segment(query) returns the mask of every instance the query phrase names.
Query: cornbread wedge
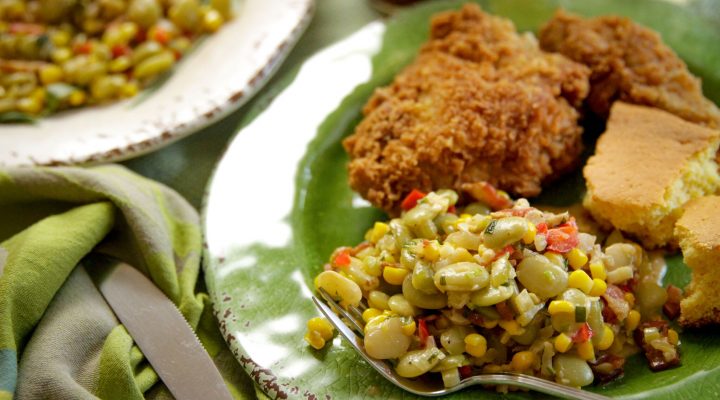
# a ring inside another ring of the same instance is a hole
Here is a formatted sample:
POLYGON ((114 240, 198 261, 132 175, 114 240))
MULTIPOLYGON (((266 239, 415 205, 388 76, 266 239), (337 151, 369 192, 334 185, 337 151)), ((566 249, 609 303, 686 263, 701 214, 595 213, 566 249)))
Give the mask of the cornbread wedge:
POLYGON ((685 211, 675 226, 675 234, 679 241, 685 262, 692 270, 692 279, 685 291, 686 296, 681 302, 681 315, 679 321, 683 326, 694 327, 720 323, 720 275, 718 265, 720 258, 720 216, 718 212, 720 208, 720 196, 709 196, 690 201, 685 207, 685 211))
POLYGON ((639 239, 648 248, 678 244, 673 238, 673 227, 682 210, 682 206, 691 199, 715 193, 720 186, 720 178, 716 156, 720 142, 720 131, 690 123, 662 110, 616 102, 612 108, 606 131, 598 140, 595 155, 590 158, 583 171, 587 185, 587 192, 583 204, 601 224, 614 227, 639 239))

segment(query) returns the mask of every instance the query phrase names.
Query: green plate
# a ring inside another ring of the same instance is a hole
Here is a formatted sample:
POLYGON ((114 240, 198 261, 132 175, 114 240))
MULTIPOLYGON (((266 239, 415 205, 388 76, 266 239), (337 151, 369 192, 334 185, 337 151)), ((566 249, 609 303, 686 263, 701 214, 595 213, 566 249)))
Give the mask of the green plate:
MULTIPOLYGON (((206 282, 215 304, 221 330, 240 363, 272 398, 406 398, 414 397, 387 383, 338 337, 321 352, 309 348, 303 340, 306 320, 318 314, 311 301, 313 279, 336 246, 357 244, 373 222, 386 216, 349 190, 346 171, 347 158, 340 140, 351 132, 360 118, 360 110, 375 86, 386 84, 413 57, 419 45, 426 39, 429 17, 440 9, 457 8, 460 2, 433 2, 408 11, 386 25, 377 21, 308 60, 287 88, 265 108, 251 114, 259 114, 235 138, 219 164, 208 189, 204 210, 207 247, 205 260, 206 282)), ((702 77, 707 96, 720 102, 720 4, 714 0, 686 2, 682 5, 650 0, 587 0, 575 2, 544 0, 499 0, 479 2, 486 11, 513 19, 519 30, 534 30, 560 6, 585 15, 624 14, 662 33, 664 40, 683 57, 694 72, 702 77)), ((699 399, 720 398, 720 337, 716 329, 681 333, 683 366, 653 374, 639 355, 628 359, 625 377, 605 387, 592 387, 588 389, 618 398, 699 399)), ((584 188, 580 175, 575 173, 545 191, 542 201, 563 205, 578 200, 584 188)), ((690 275, 679 256, 671 257, 666 282, 684 287, 690 275)), ((501 398, 496 394, 478 387, 450 396, 454 398, 501 398)), ((505 398, 530 398, 528 393, 513 393, 505 398)))

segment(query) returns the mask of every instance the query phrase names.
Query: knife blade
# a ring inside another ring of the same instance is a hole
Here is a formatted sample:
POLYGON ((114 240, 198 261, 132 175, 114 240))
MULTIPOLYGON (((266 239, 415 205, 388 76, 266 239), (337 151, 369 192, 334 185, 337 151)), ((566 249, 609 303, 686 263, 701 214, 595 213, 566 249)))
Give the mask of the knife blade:
POLYGON ((83 262, 97 287, 118 318, 128 331, 149 362, 175 398, 193 400, 202 398, 228 400, 232 398, 218 370, 189 325, 177 308, 154 283, 135 268, 119 260, 101 254, 93 254, 86 257, 83 262))

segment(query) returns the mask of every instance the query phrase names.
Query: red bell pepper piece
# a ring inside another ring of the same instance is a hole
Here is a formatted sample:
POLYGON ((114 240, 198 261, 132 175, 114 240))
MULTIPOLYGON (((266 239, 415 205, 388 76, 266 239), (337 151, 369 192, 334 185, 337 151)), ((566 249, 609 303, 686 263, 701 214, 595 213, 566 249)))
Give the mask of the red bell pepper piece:
POLYGON ((407 211, 415 207, 418 201, 427 195, 421 191, 417 189, 413 189, 404 199, 401 204, 401 208, 405 211, 407 211))
POLYGON ((334 265, 342 267, 347 266, 350 264, 351 260, 349 252, 346 250, 344 250, 337 255, 334 260, 334 265))
POLYGON ((511 199, 508 197, 501 195, 495 187, 486 181, 481 181, 473 184, 476 185, 471 193, 476 199, 483 202, 489 206, 494 210, 503 210, 512 207, 513 203, 511 199))
POLYGON ((587 341, 591 339, 593 335, 593 332, 588 323, 584 323, 576 333, 573 337, 572 339, 574 343, 582 343, 587 341))
POLYGON ((460 367, 459 368, 459 372, 461 379, 464 379, 469 377, 472 376, 472 367, 469 365, 465 365, 460 367))
POLYGON ((429 332, 427 327, 426 320, 422 318, 418 318, 418 334, 420 342, 424 347, 426 342, 426 341, 429 336, 429 332))
POLYGON ((555 228, 549 229, 546 234, 547 245, 547 249, 553 251, 560 253, 566 253, 579 245, 578 229, 574 219, 571 218, 569 221, 555 228))

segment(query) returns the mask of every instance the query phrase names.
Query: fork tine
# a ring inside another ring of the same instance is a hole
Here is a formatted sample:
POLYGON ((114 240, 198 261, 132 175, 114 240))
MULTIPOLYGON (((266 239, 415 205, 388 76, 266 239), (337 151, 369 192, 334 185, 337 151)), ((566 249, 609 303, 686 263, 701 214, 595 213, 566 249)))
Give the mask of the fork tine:
MULTIPOLYGON (((351 326, 350 326, 362 339, 364 336, 364 330, 363 326, 357 321, 356 317, 352 315, 335 301, 329 293, 320 287, 318 290, 327 303, 331 305, 334 309, 350 322, 351 326)), ((357 313, 359 311, 353 310, 357 313)))

